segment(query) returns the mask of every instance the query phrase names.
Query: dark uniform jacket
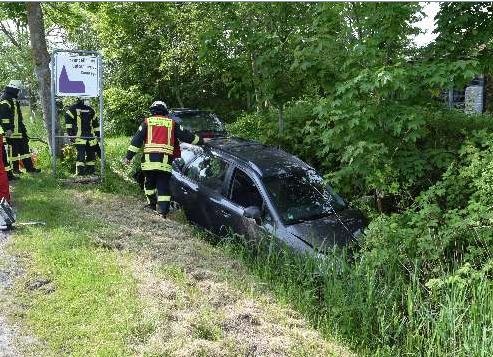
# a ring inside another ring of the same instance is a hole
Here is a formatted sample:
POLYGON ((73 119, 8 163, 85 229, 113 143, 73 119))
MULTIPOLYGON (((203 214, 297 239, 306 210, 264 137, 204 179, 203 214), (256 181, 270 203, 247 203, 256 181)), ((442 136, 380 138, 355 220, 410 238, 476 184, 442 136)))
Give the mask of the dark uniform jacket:
POLYGON ((95 138, 99 137, 99 124, 97 118, 96 118, 94 109, 82 103, 78 103, 69 107, 65 114, 66 129, 69 136, 76 136, 75 144, 84 144, 88 141, 90 141, 91 145, 96 145, 97 141, 95 138))
POLYGON ((16 139, 27 138, 27 133, 26 128, 24 124, 21 110, 20 105, 18 100, 14 98, 7 94, 4 94, 0 99, 0 119, 2 128, 4 132, 11 129, 12 133, 11 138, 16 139))

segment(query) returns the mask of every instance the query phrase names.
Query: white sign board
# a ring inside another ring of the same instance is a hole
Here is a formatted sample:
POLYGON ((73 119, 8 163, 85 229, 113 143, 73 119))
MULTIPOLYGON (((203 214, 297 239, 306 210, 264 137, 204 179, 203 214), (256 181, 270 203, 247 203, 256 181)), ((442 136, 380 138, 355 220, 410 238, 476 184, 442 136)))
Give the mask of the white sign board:
POLYGON ((98 55, 83 55, 75 53, 65 52, 57 52, 55 55, 55 62, 54 66, 55 70, 55 92, 56 96, 69 96, 92 97, 98 97, 100 92, 100 77, 98 55))

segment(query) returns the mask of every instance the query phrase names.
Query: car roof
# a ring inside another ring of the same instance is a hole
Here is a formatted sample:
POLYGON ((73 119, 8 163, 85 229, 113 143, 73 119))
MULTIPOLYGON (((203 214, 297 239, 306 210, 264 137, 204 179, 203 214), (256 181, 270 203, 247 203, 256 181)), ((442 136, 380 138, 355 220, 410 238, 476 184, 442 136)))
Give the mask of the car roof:
POLYGON ((210 113, 210 111, 206 110, 197 109, 191 108, 172 108, 171 107, 170 112, 174 114, 187 113, 210 113))
POLYGON ((258 142, 239 138, 230 137, 228 138, 215 138, 207 142, 205 146, 232 158, 236 161, 255 170, 262 177, 277 176, 302 169, 305 170, 313 168, 295 156, 274 147, 262 144, 258 142))

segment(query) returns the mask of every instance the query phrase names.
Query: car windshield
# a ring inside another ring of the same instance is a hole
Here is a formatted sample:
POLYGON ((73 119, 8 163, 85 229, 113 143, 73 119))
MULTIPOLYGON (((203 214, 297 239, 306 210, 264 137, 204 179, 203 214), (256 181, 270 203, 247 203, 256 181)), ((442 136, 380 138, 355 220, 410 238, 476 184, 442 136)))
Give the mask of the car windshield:
POLYGON ((175 117, 177 122, 187 129, 194 132, 212 131, 215 132, 223 132, 224 128, 222 123, 217 116, 211 113, 207 112, 182 112, 180 113, 174 113, 172 117, 175 117))
POLYGON ((286 224, 293 224, 316 219, 332 214, 336 211, 340 211, 346 207, 345 201, 328 186, 323 183, 323 179, 313 170, 305 170, 301 169, 289 173, 276 176, 267 177, 263 179, 266 186, 277 208, 282 220, 286 224))

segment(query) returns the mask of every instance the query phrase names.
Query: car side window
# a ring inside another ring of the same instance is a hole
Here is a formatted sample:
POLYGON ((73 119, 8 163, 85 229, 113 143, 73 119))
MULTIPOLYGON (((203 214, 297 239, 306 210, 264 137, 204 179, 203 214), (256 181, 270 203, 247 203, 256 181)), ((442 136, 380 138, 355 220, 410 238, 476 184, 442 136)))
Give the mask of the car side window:
POLYGON ((230 197, 231 201, 235 203, 244 208, 255 206, 262 210, 263 204, 263 199, 253 180, 245 173, 239 169, 235 169, 233 176, 232 184, 230 192, 230 197))
POLYGON ((192 180, 202 184, 211 189, 220 192, 224 178, 227 172, 228 164, 224 161, 214 156, 202 155, 193 161, 184 174, 192 180))

